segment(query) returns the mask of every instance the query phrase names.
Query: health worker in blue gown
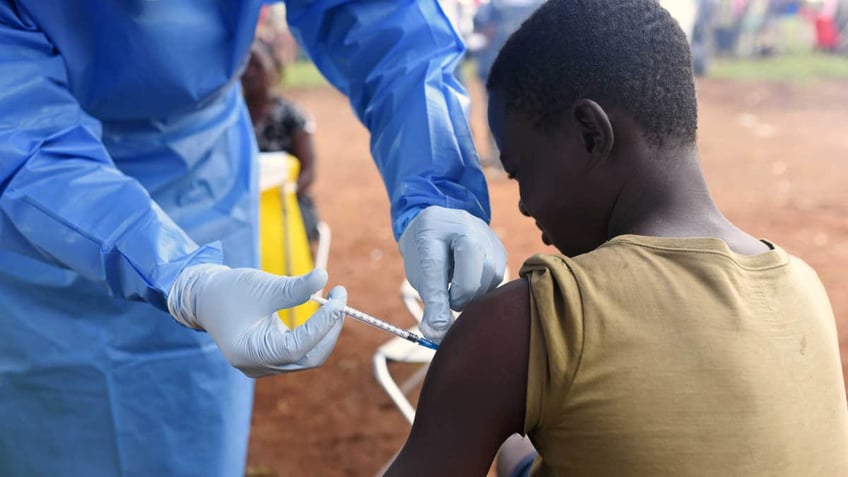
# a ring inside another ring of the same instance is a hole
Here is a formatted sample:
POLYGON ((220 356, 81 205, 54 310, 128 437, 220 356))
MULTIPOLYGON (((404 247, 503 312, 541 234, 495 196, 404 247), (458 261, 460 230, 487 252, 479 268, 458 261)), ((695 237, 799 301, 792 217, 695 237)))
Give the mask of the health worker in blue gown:
MULTIPOLYGON (((243 476, 254 378, 319 366, 331 352, 342 325, 343 287, 334 288, 329 301, 305 325, 289 331, 276 319, 275 310, 299 305, 327 282, 325 271, 298 277, 278 277, 257 270, 257 150, 237 79, 245 64, 262 0, 0 0, 0 330, 0 476, 243 476)), ((499 283, 506 261, 502 245, 488 227, 489 201, 464 111, 468 97, 451 73, 464 51, 461 42, 435 0, 289 0, 286 13, 295 35, 325 76, 350 99, 354 111, 371 132, 371 150, 390 196, 393 225, 408 277, 426 302, 422 332, 438 342, 451 324, 450 308, 458 309, 499 283)))

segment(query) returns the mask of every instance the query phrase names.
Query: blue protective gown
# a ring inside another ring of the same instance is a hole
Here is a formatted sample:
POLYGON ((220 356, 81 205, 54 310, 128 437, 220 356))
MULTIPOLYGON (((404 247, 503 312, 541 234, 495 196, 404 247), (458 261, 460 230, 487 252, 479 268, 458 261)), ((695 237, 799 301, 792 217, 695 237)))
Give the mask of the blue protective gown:
MULTIPOLYGON (((253 132, 236 83, 252 39, 261 0, 0 0, 0 330, 0 475, 7 476, 238 476, 243 474, 252 399, 252 382, 229 366, 206 334, 179 327, 164 310, 167 292, 182 267, 199 263, 257 266, 257 173, 253 132)), ((396 236, 419 210, 432 204, 465 209, 488 221, 488 198, 463 110, 466 97, 451 73, 464 48, 434 0, 392 0, 363 2, 289 0, 288 19, 303 45, 331 82, 349 97, 358 116, 372 132, 372 152, 389 192, 396 236)))

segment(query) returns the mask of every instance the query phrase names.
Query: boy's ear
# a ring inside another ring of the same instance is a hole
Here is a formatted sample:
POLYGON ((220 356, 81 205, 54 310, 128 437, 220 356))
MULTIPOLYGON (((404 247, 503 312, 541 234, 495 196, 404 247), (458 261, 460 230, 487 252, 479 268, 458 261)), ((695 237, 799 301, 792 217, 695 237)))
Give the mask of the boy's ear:
POLYGON ((573 110, 574 117, 580 129, 580 135, 585 149, 593 159, 593 163, 608 156, 612 150, 615 141, 613 130, 610 119, 604 109, 597 103, 589 99, 580 99, 575 104, 573 110))

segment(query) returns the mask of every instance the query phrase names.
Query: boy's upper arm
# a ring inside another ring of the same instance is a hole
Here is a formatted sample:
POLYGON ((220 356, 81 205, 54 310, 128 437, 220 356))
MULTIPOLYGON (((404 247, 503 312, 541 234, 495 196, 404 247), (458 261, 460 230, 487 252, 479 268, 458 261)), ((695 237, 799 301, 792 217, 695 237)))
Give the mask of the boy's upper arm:
POLYGON ((447 335, 433 361, 423 386, 412 431, 405 445, 386 475, 395 476, 435 475, 444 476, 466 476, 485 475, 501 443, 511 434, 523 432, 525 407, 530 328, 529 293, 527 280, 519 279, 500 288, 471 304, 457 321, 447 335))

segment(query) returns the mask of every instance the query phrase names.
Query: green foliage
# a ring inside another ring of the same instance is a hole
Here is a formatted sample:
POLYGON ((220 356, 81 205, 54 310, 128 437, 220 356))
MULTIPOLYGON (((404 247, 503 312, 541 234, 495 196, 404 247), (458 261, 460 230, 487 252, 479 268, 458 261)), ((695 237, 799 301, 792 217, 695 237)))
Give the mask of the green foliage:
POLYGON ((848 80, 848 58, 839 55, 820 53, 810 53, 779 56, 767 58, 743 59, 716 59, 710 64, 707 76, 711 78, 733 80, 786 82, 801 83, 812 83, 823 80, 848 80))
POLYGON ((283 89, 309 88, 329 86, 330 85, 317 69, 314 64, 306 60, 299 60, 286 66, 281 82, 283 89))

